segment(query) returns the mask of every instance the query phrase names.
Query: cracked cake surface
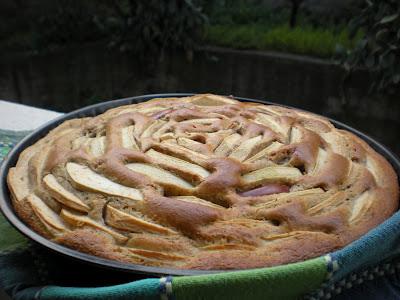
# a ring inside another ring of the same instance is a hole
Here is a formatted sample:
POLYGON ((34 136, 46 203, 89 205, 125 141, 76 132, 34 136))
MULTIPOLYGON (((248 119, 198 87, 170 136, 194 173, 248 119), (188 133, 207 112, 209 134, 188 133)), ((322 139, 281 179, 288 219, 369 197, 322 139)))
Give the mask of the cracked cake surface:
POLYGON ((16 166, 9 171, 8 182, 15 210, 21 219, 39 234, 68 247, 97 256, 129 263, 184 269, 241 269, 271 266, 300 261, 321 255, 347 245, 392 215, 398 207, 399 192, 396 174, 390 164, 361 139, 346 131, 337 129, 325 118, 311 113, 279 106, 240 102, 232 98, 208 94, 187 97, 153 99, 146 102, 113 108, 98 116, 65 121, 46 136, 22 152, 16 166))

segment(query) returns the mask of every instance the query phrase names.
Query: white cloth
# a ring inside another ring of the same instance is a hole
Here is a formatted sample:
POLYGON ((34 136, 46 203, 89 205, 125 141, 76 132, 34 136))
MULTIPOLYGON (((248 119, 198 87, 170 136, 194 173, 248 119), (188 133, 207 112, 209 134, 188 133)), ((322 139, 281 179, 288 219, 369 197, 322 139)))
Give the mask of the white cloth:
POLYGON ((55 118, 61 115, 61 113, 43 109, 33 107, 6 101, 0 100, 0 129, 21 131, 28 130, 32 130, 36 128, 50 120, 55 118))

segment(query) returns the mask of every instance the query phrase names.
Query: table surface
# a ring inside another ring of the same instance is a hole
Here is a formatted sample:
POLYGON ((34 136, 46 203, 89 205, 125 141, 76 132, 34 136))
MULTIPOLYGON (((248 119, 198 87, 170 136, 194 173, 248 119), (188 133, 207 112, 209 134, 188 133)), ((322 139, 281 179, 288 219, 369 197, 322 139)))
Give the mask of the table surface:
POLYGON ((0 129, 13 130, 23 131, 26 130, 32 130, 36 128, 50 120, 58 117, 61 113, 43 109, 33 107, 6 101, 0 100, 0 129))
MULTIPOLYGON (((0 129, 23 131, 29 130, 33 130, 43 124, 61 115, 62 113, 52 111, 28 106, 16 103, 0 100, 0 129)), ((0 300, 10 300, 10 298, 6 296, 2 290, 0 290, 0 300)), ((350 298, 346 298, 346 295, 342 295, 337 299, 352 299, 350 298)), ((377 299, 372 295, 367 299, 377 299)), ((365 293, 362 293, 364 298, 365 298, 365 293)), ((378 283, 379 287, 382 283, 378 283)))
MULTIPOLYGON (((61 115, 61 113, 56 112, 37 108, 15 103, 6 101, 0 100, 0 129, 21 131, 32 130, 49 121, 61 115)), ((11 299, 0 289, 0 300, 6 300, 11 299)))

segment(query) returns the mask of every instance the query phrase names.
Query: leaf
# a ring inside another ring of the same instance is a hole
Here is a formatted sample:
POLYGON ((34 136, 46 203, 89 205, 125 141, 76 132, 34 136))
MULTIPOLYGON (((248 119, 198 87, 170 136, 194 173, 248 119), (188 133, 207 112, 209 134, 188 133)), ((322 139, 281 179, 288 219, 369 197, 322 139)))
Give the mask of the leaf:
POLYGON ((375 56, 373 55, 369 55, 366 59, 365 64, 367 68, 373 68, 375 64, 375 56))
POLYGON ((396 84, 400 83, 400 74, 395 74, 392 79, 393 83, 396 84))
POLYGON ((394 63, 395 59, 395 55, 392 53, 390 53, 386 54, 386 52, 380 56, 379 59, 379 66, 386 69, 387 68, 391 66, 394 63))
POLYGON ((337 53, 339 55, 344 55, 346 53, 346 49, 342 46, 344 45, 338 44, 336 44, 335 49, 335 53, 337 53))
POLYGON ((346 71, 349 72, 351 69, 351 67, 349 63, 345 62, 343 66, 346 71))
POLYGON ((359 49, 364 49, 368 44, 368 39, 364 38, 365 39, 362 39, 359 41, 357 46, 361 48, 359 49))
POLYGON ((379 45, 376 45, 372 48, 371 53, 372 53, 374 54, 379 52, 382 51, 383 48, 379 45))
POLYGON ((145 40, 148 40, 150 36, 150 28, 147 26, 146 25, 143 29, 143 36, 145 40))
POLYGON ((396 58, 396 56, 392 51, 388 56, 388 67, 392 66, 395 62, 396 58))
POLYGON ((380 24, 384 24, 389 23, 397 19, 399 15, 398 12, 397 14, 393 14, 385 17, 381 19, 380 24))
POLYGON ((386 28, 379 30, 376 34, 375 36, 377 40, 382 40, 388 37, 388 32, 390 31, 386 28))
POLYGON ((175 0, 171 0, 169 1, 168 10, 170 11, 167 11, 171 14, 177 13, 176 12, 177 9, 175 0))

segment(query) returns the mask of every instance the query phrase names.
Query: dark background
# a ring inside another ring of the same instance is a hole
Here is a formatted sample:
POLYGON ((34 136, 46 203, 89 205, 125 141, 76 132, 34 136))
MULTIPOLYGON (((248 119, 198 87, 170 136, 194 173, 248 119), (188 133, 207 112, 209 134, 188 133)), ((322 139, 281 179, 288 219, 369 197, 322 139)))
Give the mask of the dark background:
MULTIPOLYGON (((301 108, 339 120, 371 136, 388 147, 396 154, 400 155, 400 109, 399 92, 391 92, 393 86, 385 85, 380 89, 372 89, 376 81, 375 75, 380 69, 390 70, 394 85, 400 83, 400 32, 397 18, 382 18, 394 16, 393 9, 395 1, 371 1, 383 3, 373 16, 381 26, 387 23, 391 31, 398 30, 397 37, 383 28, 379 36, 387 42, 374 53, 383 52, 382 56, 366 54, 351 55, 358 48, 381 45, 377 37, 371 44, 363 44, 363 37, 378 36, 367 23, 351 33, 351 23, 361 15, 366 4, 364 0, 202 0, 187 1, 131 0, 110 1, 104 0, 1 0, 0 8, 0 99, 63 112, 67 112, 94 103, 144 94, 176 92, 213 93, 260 99, 301 108), (353 72, 349 73, 352 59, 357 61, 353 72)), ((0 299, 6 298, 0 290, 0 299)))
POLYGON ((373 82, 368 69, 359 70, 349 76, 343 66, 338 65, 335 55, 338 46, 354 47, 360 33, 353 40, 348 37, 348 23, 360 10, 364 1, 348 0, 335 1, 239 0, 193 1, 189 8, 182 5, 183 1, 166 1, 162 9, 159 1, 120 1, 118 8, 107 1, 52 1, 48 0, 26 1, 3 0, 0 4, 0 17, 2 21, 0 32, 0 99, 66 112, 87 105, 103 101, 142 94, 172 92, 208 92, 268 100, 305 109, 340 120, 370 135, 399 154, 400 107, 397 94, 367 93, 373 82), (170 19, 178 20, 171 24, 170 19))

